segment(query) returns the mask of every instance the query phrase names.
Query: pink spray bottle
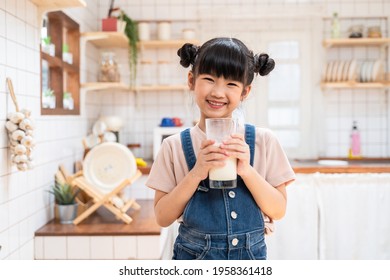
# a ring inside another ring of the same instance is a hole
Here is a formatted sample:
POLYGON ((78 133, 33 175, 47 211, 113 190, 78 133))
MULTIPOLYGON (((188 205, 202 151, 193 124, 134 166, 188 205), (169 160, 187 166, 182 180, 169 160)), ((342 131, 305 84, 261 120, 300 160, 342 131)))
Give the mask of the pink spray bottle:
POLYGON ((361 158, 361 144, 360 133, 357 127, 357 122, 353 120, 353 124, 351 134, 350 136, 351 138, 349 153, 349 158, 361 158))

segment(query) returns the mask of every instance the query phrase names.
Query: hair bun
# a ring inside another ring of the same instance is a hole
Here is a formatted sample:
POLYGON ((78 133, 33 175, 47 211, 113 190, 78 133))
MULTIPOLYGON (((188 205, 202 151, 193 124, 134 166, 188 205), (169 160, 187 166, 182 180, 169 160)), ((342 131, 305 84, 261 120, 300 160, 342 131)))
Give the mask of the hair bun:
POLYGON ((255 72, 260 74, 262 76, 268 75, 274 68, 275 66, 275 61, 271 58, 268 55, 268 54, 263 53, 259 55, 255 55, 254 60, 255 58, 255 72))
POLYGON ((177 54, 180 58, 180 63, 183 67, 187 68, 188 67, 192 64, 193 65, 195 61, 195 57, 196 57, 198 51, 198 47, 190 43, 185 43, 177 52, 177 54))

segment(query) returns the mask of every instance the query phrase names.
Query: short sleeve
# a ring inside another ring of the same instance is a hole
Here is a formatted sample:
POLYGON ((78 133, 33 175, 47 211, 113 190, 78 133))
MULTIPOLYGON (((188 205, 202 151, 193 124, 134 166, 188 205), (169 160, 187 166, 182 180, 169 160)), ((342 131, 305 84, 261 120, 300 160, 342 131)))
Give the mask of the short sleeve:
POLYGON ((172 156, 172 148, 169 143, 165 138, 161 146, 160 150, 152 166, 147 180, 145 184, 149 187, 153 189, 168 193, 176 186, 176 182, 174 172, 172 156))
POLYGON ((268 130, 265 146, 266 144, 266 175, 265 179, 272 185, 276 187, 284 183, 287 185, 295 180, 295 174, 283 149, 275 134, 268 130))

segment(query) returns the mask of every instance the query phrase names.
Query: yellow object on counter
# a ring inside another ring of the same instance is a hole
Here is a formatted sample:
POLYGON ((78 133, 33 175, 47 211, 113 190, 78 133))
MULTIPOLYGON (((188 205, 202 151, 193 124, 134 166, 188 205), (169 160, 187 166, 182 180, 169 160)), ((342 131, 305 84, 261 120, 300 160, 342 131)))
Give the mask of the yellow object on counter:
POLYGON ((136 162, 137 166, 144 167, 148 166, 147 165, 147 162, 145 161, 141 158, 136 158, 136 162))

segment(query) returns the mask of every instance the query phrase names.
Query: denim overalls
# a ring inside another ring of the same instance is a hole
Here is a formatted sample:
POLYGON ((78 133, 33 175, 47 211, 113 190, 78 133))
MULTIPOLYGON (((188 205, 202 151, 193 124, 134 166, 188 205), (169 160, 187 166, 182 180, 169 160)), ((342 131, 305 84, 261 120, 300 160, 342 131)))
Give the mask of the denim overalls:
MULTIPOLYGON (((231 189, 209 189, 208 178, 202 181, 200 185, 188 203, 183 214, 183 221, 180 225, 179 230, 179 234, 175 242, 173 255, 173 259, 185 260, 188 259, 233 259, 237 260, 242 259, 266 259, 266 246, 264 238, 264 223, 261 211, 240 176, 237 177, 237 188, 231 189)), ((193 168, 196 161, 196 157, 193 148, 189 128, 181 133, 182 146, 189 170, 193 168)), ((251 125, 245 125, 245 137, 246 141, 250 147, 250 164, 253 166, 255 144, 255 127, 251 125)))

